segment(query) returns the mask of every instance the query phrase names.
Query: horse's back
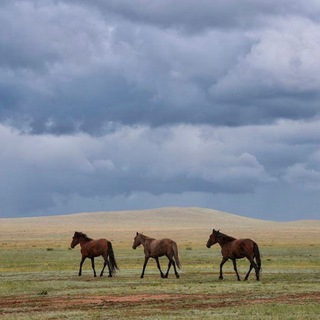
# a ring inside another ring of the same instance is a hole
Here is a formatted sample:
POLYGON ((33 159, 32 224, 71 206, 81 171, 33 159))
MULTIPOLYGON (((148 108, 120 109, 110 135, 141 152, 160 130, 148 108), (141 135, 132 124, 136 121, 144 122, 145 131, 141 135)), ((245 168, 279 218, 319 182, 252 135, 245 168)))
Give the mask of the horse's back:
POLYGON ((242 240, 245 245, 246 246, 251 249, 252 247, 252 250, 254 246, 257 245, 256 242, 249 238, 244 238, 246 239, 242 239, 242 240))
POLYGON ((254 245, 255 243, 253 240, 249 239, 236 239, 232 241, 225 244, 222 248, 222 255, 229 258, 237 258, 235 259, 243 258, 249 255, 253 252, 254 245))
POLYGON ((86 252, 83 253, 85 253, 89 256, 95 257, 106 254, 108 250, 110 242, 106 239, 102 238, 102 239, 93 240, 87 243, 86 247, 84 248, 86 252))
POLYGON ((163 248, 171 248, 175 243, 176 245, 175 241, 169 238, 166 238, 158 240, 159 242, 159 246, 163 248))
POLYGON ((169 254, 171 254, 173 246, 175 243, 172 239, 166 238, 162 239, 154 239, 150 244, 150 251, 151 255, 157 256, 161 256, 169 254))

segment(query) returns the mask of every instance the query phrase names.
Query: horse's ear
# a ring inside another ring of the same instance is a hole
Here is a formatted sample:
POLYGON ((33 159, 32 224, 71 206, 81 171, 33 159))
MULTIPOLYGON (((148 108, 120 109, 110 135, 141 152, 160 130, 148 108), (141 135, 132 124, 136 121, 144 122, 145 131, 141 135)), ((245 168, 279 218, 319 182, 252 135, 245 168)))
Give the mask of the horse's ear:
POLYGON ((136 232, 137 237, 138 236, 138 232, 136 232))

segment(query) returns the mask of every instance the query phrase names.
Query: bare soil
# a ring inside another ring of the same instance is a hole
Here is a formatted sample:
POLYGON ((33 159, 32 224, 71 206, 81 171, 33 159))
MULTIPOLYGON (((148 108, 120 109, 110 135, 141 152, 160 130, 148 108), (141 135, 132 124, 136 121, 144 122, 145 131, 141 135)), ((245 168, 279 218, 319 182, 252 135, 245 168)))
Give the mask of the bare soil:
POLYGON ((9 297, 0 300, 0 315, 23 312, 32 309, 33 312, 39 311, 44 312, 52 310, 67 310, 80 309, 87 310, 90 308, 100 308, 115 307, 128 308, 137 306, 149 308, 152 305, 158 305, 163 310, 177 309, 177 302, 180 307, 193 309, 208 308, 216 308, 233 307, 247 305, 276 303, 287 304, 304 304, 311 301, 315 303, 320 302, 320 294, 316 293, 305 294, 288 294, 271 297, 246 297, 241 294, 222 294, 218 295, 208 294, 164 294, 150 295, 142 294, 118 296, 87 296, 89 297, 71 296, 57 297, 43 296, 37 297, 23 296, 11 298, 9 297))

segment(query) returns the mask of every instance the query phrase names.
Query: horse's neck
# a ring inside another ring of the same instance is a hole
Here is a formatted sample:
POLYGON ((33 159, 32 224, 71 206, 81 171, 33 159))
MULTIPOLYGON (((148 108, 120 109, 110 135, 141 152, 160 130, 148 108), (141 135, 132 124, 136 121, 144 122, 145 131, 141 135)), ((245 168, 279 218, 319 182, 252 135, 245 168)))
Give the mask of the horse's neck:
POLYGON ((92 240, 87 239, 83 238, 80 238, 79 241, 81 247, 92 241, 92 240))
POLYGON ((144 247, 148 246, 153 240, 155 240, 154 238, 146 237, 148 236, 144 236, 143 235, 142 240, 141 242, 144 247))
POLYGON ((218 239, 217 239, 220 246, 222 246, 226 244, 235 241, 233 240, 237 240, 235 238, 224 234, 220 234, 218 239))

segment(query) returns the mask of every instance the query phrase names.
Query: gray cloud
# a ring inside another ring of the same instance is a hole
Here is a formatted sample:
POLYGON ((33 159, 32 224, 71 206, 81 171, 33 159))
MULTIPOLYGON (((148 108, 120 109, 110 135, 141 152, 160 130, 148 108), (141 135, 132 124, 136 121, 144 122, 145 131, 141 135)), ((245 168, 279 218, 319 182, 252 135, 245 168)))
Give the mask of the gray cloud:
POLYGON ((169 9, 169 2, 158 2, 140 7, 125 1, 96 3, 96 8, 75 2, 47 2, 43 5, 35 5, 30 1, 3 3, 0 18, 2 22, 1 41, 1 78, 0 89, 1 99, 0 120, 20 128, 22 124, 33 133, 50 132, 58 134, 84 131, 93 134, 102 134, 112 123, 141 124, 156 126, 178 123, 192 123, 235 126, 244 124, 267 123, 280 118, 296 119, 301 118, 311 118, 318 115, 318 76, 320 66, 317 57, 319 50, 319 29, 313 13, 318 10, 315 3, 312 11, 297 3, 291 7, 284 20, 282 15, 286 2, 276 3, 248 1, 240 12, 234 2, 220 3, 204 2, 202 7, 192 1, 175 5, 170 16, 165 14, 169 9), (210 23, 222 11, 229 15, 231 10, 240 19, 242 10, 250 21, 263 20, 264 24, 254 24, 248 29, 240 29, 236 19, 234 28, 227 28, 210 23), (179 25, 196 25, 179 12, 188 12, 206 26, 191 34, 180 31, 179 25), (156 27, 162 17, 170 29, 156 27), (204 13, 209 19, 199 19, 204 13), (13 18, 18 15, 19 21, 13 18))
POLYGON ((69 207, 79 211, 96 201, 95 207, 106 203, 106 199, 113 203, 120 199, 127 199, 119 208, 127 208, 128 203, 138 206, 134 199, 145 197, 147 203, 157 204, 168 199, 179 204, 189 195, 188 204, 193 198, 196 204, 202 199, 207 204, 215 198, 221 199, 222 194, 246 196, 262 189, 277 188, 284 183, 289 190, 298 183, 302 190, 310 185, 314 187, 318 180, 320 159, 317 145, 319 120, 310 123, 285 121, 274 125, 241 127, 237 128, 183 125, 154 129, 147 127, 121 127, 116 130, 98 138, 85 134, 56 136, 23 134, 8 127, 1 127, 1 140, 2 150, 1 165, 2 189, 0 195, 2 206, 1 214, 6 216, 7 210, 15 214, 54 211, 53 208, 63 208, 64 213, 69 207), (305 132, 298 145, 289 142, 296 141, 302 128, 305 132), (74 199, 78 199, 78 206, 75 206, 74 199), (305 153, 310 154, 309 158, 305 158, 305 153), (11 140, 9 146, 4 143, 11 140), (88 203, 81 207, 80 203, 88 203))
MULTIPOLYGON (((119 0, 105 1, 97 0, 94 5, 103 13, 108 14, 112 13, 119 16, 126 20, 132 21, 139 24, 156 26, 161 28, 176 29, 187 32, 199 32, 214 28, 229 29, 248 29, 255 28, 263 23, 264 19, 275 16, 305 15, 313 20, 318 21, 320 7, 316 0, 308 3, 286 0, 281 1, 271 0, 264 0, 260 1, 250 0, 241 1, 233 0, 225 1, 221 0, 217 1, 203 0, 200 3, 193 0, 189 0, 173 3, 169 0, 159 0, 153 1, 141 0, 133 2, 129 0, 119 0)), ((84 0, 75 0, 74 3, 89 4, 84 0)))
POLYGON ((308 217, 314 217, 318 214, 316 193, 319 189, 319 79, 320 65, 318 54, 320 50, 319 5, 317 1, 241 1, 190 1, 94 1, 26 1, 2 1, 0 5, 0 91, 1 199, 2 207, 0 216, 57 213, 102 209, 141 208, 175 204, 209 206, 217 209, 284 219, 279 213, 286 212, 286 217, 298 217, 304 205, 309 208, 308 217), (282 199, 273 200, 281 192, 282 199))

